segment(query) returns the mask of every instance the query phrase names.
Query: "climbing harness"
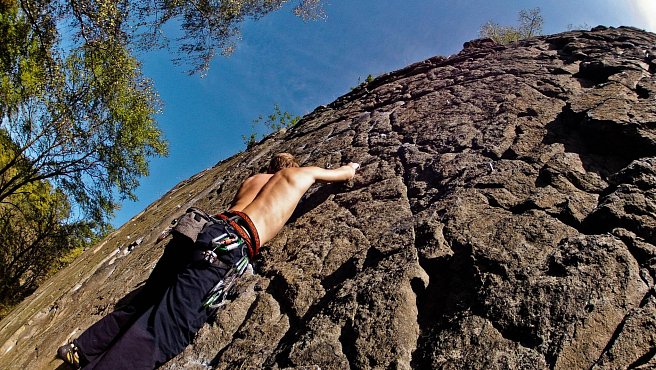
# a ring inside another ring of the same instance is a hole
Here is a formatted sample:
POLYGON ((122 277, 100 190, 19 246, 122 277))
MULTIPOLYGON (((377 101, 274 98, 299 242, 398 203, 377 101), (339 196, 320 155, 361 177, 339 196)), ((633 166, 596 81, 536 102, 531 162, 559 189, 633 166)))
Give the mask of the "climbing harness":
MULTIPOLYGON (((211 289, 203 303, 203 307, 213 309, 217 308, 223 305, 227 296, 229 295, 237 282, 238 278, 242 276, 249 266, 249 259, 247 255, 242 252, 242 257, 232 266, 229 269, 222 279, 211 289)), ((212 244, 213 248, 203 251, 204 260, 213 265, 225 268, 227 265, 218 259, 218 255, 227 253, 241 247, 245 247, 246 243, 240 236, 232 233, 228 229, 227 232, 219 236, 212 239, 212 244)))
POLYGON ((171 231, 192 240, 198 247, 194 253, 194 261, 202 262, 228 271, 223 277, 208 293, 202 303, 205 308, 215 309, 223 305, 227 297, 232 294, 238 280, 247 270, 253 271, 251 261, 259 251, 259 236, 250 218, 242 212, 232 210, 212 216, 197 208, 192 207, 188 209, 186 213, 178 219, 176 224, 171 231), (233 264, 223 261, 220 256, 228 254, 234 251, 240 247, 241 256, 237 262, 233 264), (217 224, 224 227, 214 228, 217 224))
POLYGON ((244 240, 248 249, 248 255, 252 260, 259 252, 260 242, 258 233, 251 219, 245 213, 238 211, 231 210, 215 216, 228 223, 244 240))

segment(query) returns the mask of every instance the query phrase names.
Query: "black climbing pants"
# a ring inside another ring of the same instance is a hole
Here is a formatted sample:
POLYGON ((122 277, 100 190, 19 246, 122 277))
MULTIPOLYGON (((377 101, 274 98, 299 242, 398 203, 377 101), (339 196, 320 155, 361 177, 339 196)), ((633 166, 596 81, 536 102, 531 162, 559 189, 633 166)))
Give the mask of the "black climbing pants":
MULTIPOLYGON (((117 309, 90 327, 75 341, 80 351, 81 363, 84 369, 152 369, 161 365, 184 350, 207 319, 211 312, 201 306, 206 294, 227 274, 227 269, 210 265, 202 261, 190 261, 190 253, 196 248, 205 248, 208 241, 227 231, 235 232, 230 226, 218 223, 204 229, 194 247, 169 244, 144 287, 128 305, 117 309), (180 265, 181 257, 185 257, 188 263, 180 265)), ((237 248, 228 254, 218 257, 229 266, 234 265, 245 252, 245 248, 237 248)))

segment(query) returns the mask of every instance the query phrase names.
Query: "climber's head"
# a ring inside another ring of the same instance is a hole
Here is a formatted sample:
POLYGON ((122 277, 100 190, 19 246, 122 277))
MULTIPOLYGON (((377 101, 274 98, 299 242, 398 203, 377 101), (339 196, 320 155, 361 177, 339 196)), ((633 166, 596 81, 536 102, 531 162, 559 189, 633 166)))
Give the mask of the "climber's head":
POLYGON ((275 173, 285 168, 300 167, 293 155, 288 153, 278 153, 272 157, 267 172, 271 174, 275 173))

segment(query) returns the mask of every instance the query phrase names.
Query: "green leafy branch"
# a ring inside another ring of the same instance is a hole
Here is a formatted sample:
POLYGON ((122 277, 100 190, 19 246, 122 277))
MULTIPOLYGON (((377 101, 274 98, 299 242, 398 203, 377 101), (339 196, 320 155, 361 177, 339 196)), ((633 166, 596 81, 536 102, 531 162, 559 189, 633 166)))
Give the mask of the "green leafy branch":
POLYGON ((294 115, 286 111, 282 111, 279 105, 275 103, 273 112, 266 116, 261 115, 251 122, 252 132, 248 135, 242 135, 242 139, 245 145, 247 150, 251 148, 260 140, 271 133, 294 126, 301 120, 301 116, 294 115), (264 124, 265 129, 265 134, 258 136, 257 129, 264 124))

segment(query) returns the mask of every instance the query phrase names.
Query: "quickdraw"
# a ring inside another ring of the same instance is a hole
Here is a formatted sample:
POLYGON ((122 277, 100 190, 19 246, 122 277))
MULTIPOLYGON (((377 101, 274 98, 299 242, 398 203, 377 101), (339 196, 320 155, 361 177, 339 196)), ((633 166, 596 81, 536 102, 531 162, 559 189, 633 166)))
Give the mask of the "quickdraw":
POLYGON ((259 237, 252 223, 246 214, 235 211, 222 213, 210 218, 210 222, 224 224, 226 227, 220 235, 209 240, 203 238, 203 242, 207 249, 202 251, 202 259, 210 264, 228 271, 210 291, 202 303, 203 307, 213 309, 222 306, 227 298, 233 291, 238 280, 248 268, 252 269, 250 258, 255 255, 259 247, 259 237), (229 253, 241 247, 241 258, 232 266, 222 261, 219 256, 229 253))
POLYGON ((226 274, 212 289, 208 294, 208 296, 203 303, 203 307, 206 308, 214 309, 222 306, 225 302, 226 297, 234 286, 238 278, 242 276, 246 270, 249 264, 249 260, 247 256, 243 256, 226 274))
POLYGON ((229 232, 221 235, 212 239, 211 244, 214 248, 206 250, 202 252, 204 260, 211 264, 213 264, 217 261, 218 257, 217 249, 219 253, 226 253, 231 251, 245 244, 242 238, 235 234, 229 232))

